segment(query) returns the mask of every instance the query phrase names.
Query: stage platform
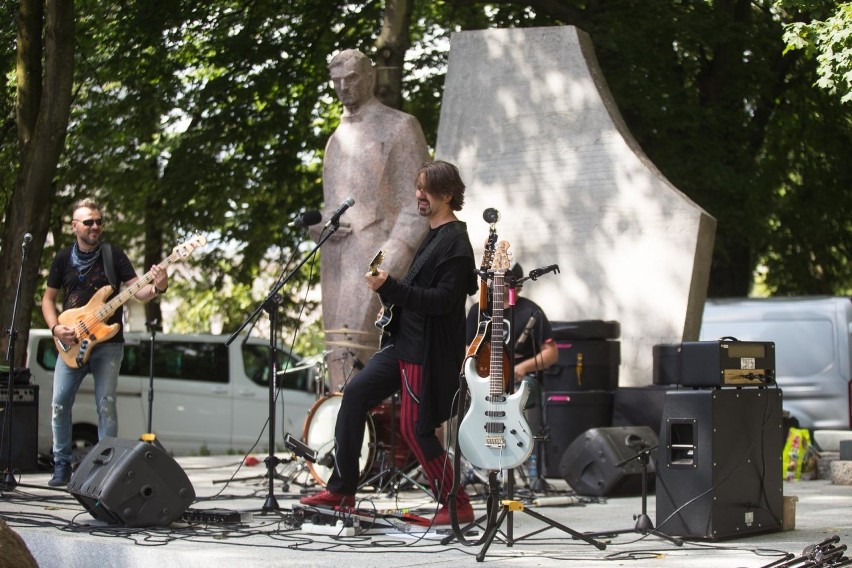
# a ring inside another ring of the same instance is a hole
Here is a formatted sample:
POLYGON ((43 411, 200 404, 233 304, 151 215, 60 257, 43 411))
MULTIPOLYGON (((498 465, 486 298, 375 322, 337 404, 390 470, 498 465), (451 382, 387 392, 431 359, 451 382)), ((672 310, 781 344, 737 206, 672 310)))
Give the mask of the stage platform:
MULTIPOLYGON (((484 562, 516 567, 585 567, 596 565, 675 567, 763 567, 783 558, 784 553, 800 556, 806 547, 837 535, 840 545, 852 545, 852 488, 820 480, 784 484, 784 495, 797 497, 795 529, 719 541, 688 539, 681 547, 657 536, 633 533, 596 537, 606 548, 602 550, 521 511, 513 514, 487 549, 447 541, 450 527, 428 528, 407 523, 389 510, 430 518, 437 506, 422 490, 407 488, 394 493, 361 492, 357 497, 364 533, 342 537, 332 530, 305 527, 297 501, 302 492, 317 490, 301 460, 289 461, 278 466, 273 495, 278 510, 269 510, 269 487, 262 455, 255 455, 260 464, 247 468, 238 456, 181 457, 175 460, 189 476, 197 496, 190 510, 213 509, 221 520, 199 523, 176 522, 166 528, 127 528, 98 521, 68 491, 48 488, 49 473, 23 474, 14 490, 2 492, 0 515, 25 541, 41 567, 85 568, 113 566, 130 567, 171 566, 208 568, 222 566, 280 567, 289 566, 318 568, 447 566, 476 565, 478 554, 484 562), (374 526, 365 521, 373 510, 377 514, 374 526)), ((641 497, 572 498, 565 481, 549 479, 551 492, 533 494, 519 482, 514 496, 527 509, 580 533, 632 529, 641 507, 641 497), (561 505, 533 506, 535 499, 542 503, 561 500, 561 505)), ((477 515, 486 512, 485 498, 473 499, 477 515)), ((655 500, 652 494, 648 501, 648 516, 655 521, 655 500)), ((474 541, 484 533, 481 526, 467 536, 474 541)), ((475 475, 469 476, 474 490, 482 489, 475 475)))

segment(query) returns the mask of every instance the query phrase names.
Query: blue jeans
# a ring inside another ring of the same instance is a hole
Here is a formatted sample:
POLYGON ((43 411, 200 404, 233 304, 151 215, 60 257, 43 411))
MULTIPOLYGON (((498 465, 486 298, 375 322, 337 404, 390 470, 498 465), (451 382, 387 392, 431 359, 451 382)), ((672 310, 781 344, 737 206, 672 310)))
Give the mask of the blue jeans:
POLYGON ((117 436, 118 426, 116 404, 117 382, 124 351, 124 343, 104 343, 92 349, 88 362, 80 369, 69 368, 61 358, 57 360, 54 375, 52 406, 53 453, 55 462, 71 463, 72 421, 72 408, 80 385, 87 374, 91 373, 94 379, 95 395, 98 417, 98 431, 99 439, 109 436, 117 436))

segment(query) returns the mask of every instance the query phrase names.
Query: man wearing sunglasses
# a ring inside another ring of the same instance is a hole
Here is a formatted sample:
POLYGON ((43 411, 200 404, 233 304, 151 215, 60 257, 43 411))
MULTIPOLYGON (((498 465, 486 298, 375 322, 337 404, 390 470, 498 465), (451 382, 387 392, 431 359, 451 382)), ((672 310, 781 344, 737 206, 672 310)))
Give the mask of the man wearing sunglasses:
MULTIPOLYGON (((102 247, 103 217, 99 206, 91 198, 77 201, 73 209, 71 228, 76 238, 74 244, 58 252, 51 265, 41 306, 45 321, 53 336, 66 345, 75 345, 79 340, 76 327, 60 324, 57 300, 61 288, 63 292, 62 305, 63 310, 86 307, 97 291, 111 284, 109 272, 113 272, 114 288, 107 301, 117 295, 120 284, 132 285, 138 278, 128 257, 123 251, 114 246, 102 247), (105 249, 109 249, 112 271, 108 269, 109 258, 105 263, 105 249)), ((61 358, 57 359, 54 375, 52 414, 54 473, 48 484, 53 487, 67 484, 71 476, 71 443, 72 431, 71 408, 82 380, 91 372, 94 379, 96 403, 99 419, 98 431, 99 439, 109 436, 117 436, 116 392, 118 375, 123 357, 122 309, 117 309, 104 324, 119 324, 118 332, 112 337, 93 346, 85 363, 79 368, 72 368, 61 358)), ((153 284, 141 287, 134 297, 140 301, 146 302, 165 292, 168 286, 168 278, 165 270, 156 265, 151 269, 153 284)))

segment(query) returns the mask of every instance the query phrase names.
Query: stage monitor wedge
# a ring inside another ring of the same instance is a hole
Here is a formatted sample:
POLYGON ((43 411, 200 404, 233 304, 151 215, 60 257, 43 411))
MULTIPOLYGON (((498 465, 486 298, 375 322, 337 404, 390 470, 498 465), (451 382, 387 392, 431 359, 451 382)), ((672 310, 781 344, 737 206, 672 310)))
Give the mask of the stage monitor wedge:
POLYGON ((86 509, 92 516, 107 523, 133 527, 166 526, 179 519, 195 498, 194 489, 187 475, 173 458, 156 445, 141 441, 105 437, 84 458, 70 480, 68 490, 86 509))

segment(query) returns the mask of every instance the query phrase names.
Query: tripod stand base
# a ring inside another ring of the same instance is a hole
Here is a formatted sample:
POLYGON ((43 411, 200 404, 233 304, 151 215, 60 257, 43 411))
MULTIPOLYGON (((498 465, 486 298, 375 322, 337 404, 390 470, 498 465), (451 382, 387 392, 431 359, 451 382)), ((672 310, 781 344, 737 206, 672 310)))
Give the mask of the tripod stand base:
MULTIPOLYGON (((571 535, 576 539, 581 540, 596 547, 598 550, 606 550, 606 544, 598 541, 586 534, 580 533, 570 528, 529 509, 525 508, 522 502, 511 500, 502 500, 503 509, 494 526, 490 527, 484 543, 483 547, 477 557, 477 561, 482 562, 488 549, 507 515, 516 512, 521 512, 529 515, 536 519, 571 535)), ((537 534, 542 531, 537 531, 531 534, 537 534)), ((514 540, 520 540, 526 537, 522 537, 514 540)))

